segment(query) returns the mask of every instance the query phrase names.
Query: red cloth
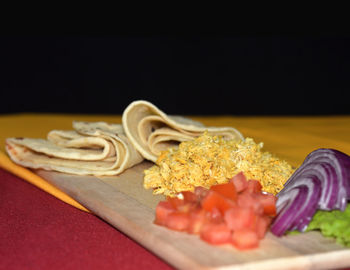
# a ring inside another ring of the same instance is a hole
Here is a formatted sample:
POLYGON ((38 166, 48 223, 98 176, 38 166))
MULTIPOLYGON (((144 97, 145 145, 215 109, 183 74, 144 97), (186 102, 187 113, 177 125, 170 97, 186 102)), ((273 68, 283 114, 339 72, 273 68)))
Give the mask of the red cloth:
POLYGON ((4 170, 0 169, 0 269, 107 269, 172 269, 169 265, 113 227, 97 217, 79 210, 59 200, 4 170))

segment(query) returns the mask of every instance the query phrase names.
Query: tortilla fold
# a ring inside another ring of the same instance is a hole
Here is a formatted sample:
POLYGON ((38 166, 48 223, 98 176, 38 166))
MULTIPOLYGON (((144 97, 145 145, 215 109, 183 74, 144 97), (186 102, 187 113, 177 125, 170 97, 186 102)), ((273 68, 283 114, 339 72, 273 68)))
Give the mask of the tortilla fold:
POLYGON ((6 141, 6 150, 11 159, 16 163, 22 166, 37 169, 51 170, 80 175, 94 175, 98 176, 109 175, 117 175, 129 168, 143 161, 142 157, 136 150, 125 135, 122 125, 118 124, 108 124, 104 122, 73 122, 73 126, 74 130, 53 130, 49 132, 46 139, 18 138, 8 138, 6 141))
POLYGON ((243 135, 236 129, 232 127, 206 127, 201 123, 182 116, 171 116, 166 114, 150 102, 143 100, 139 100, 131 103, 124 111, 122 117, 122 123, 126 134, 134 146, 142 155, 146 159, 155 162, 162 150, 166 150, 170 147, 176 147, 180 142, 187 141, 199 136, 206 131, 210 134, 215 135, 220 135, 227 139, 244 139, 243 135))

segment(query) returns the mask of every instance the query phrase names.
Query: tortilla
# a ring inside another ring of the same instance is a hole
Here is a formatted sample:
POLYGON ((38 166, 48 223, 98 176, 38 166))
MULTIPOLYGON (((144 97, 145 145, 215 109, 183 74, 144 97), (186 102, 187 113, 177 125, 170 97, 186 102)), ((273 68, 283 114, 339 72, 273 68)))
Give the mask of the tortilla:
POLYGON ((162 150, 166 150, 170 147, 176 147, 181 141, 187 141, 199 136, 206 131, 210 134, 223 136, 223 138, 232 140, 237 139, 242 140, 244 137, 238 130, 232 127, 206 127, 201 123, 185 117, 179 116, 173 116, 167 115, 153 104, 147 101, 139 100, 131 103, 124 111, 122 117, 122 123, 127 136, 134 146, 141 154, 146 159, 156 162, 157 158, 160 154, 162 150))
POLYGON ((129 168, 143 161, 142 157, 136 150, 125 135, 122 125, 114 124, 110 124, 103 122, 73 122, 73 126, 74 130, 54 130, 48 133, 47 139, 17 138, 8 138, 6 141, 6 150, 12 160, 19 165, 36 169, 41 168, 47 170, 51 170, 80 175, 94 175, 98 176, 109 175, 117 175, 129 168))

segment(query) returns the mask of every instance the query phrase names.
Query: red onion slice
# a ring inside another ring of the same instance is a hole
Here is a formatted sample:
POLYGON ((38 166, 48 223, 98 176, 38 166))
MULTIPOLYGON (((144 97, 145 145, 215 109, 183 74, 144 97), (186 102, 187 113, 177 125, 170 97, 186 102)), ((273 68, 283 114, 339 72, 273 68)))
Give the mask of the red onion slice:
POLYGON ((344 211, 350 196, 350 157, 347 155, 337 150, 321 148, 310 153, 305 159, 303 163, 286 182, 284 187, 279 194, 277 194, 278 199, 276 203, 277 209, 277 214, 271 226, 271 230, 275 235, 280 236, 289 230, 295 230, 304 231, 307 227, 317 209, 326 210, 338 209, 344 211))
POLYGON ((300 186, 290 191, 289 197, 285 197, 278 199, 279 203, 277 206, 277 212, 279 213, 274 220, 274 222, 271 227, 271 232, 277 236, 282 236, 286 231, 290 229, 291 222, 294 222, 294 215, 302 206, 304 204, 305 196, 307 196, 308 191, 306 186, 300 186))
POLYGON ((337 179, 336 170, 328 163, 313 162, 307 166, 303 166, 297 173, 291 177, 292 181, 288 182, 278 195, 278 197, 285 196, 282 194, 288 193, 290 189, 303 183, 307 180, 304 178, 311 178, 314 176, 318 178, 321 182, 322 187, 322 193, 320 198, 318 207, 321 209, 326 210, 334 209, 336 207, 339 193, 340 183, 337 179))
POLYGON ((321 181, 315 176, 308 180, 309 183, 313 183, 313 186, 308 185, 308 197, 304 202, 304 211, 299 210, 299 215, 295 215, 296 224, 294 228, 292 230, 297 229, 300 231, 305 231, 307 227, 307 226, 311 220, 317 209, 318 202, 321 196, 322 190, 321 185, 321 181))
POLYGON ((347 201, 350 197, 350 157, 344 153, 334 149, 321 148, 314 151, 309 154, 306 158, 304 162, 306 165, 317 161, 328 163, 333 166, 335 170, 337 175, 337 179, 339 182, 339 188, 338 199, 336 205, 333 209, 339 209, 342 211, 344 211, 346 207, 347 201))
POLYGON ((316 210, 318 201, 321 195, 321 188, 320 181, 317 177, 314 176, 310 177, 306 177, 304 184, 293 187, 289 190, 289 196, 285 196, 279 197, 276 204, 278 215, 273 224, 271 228, 272 232, 274 228, 278 227, 288 228, 285 230, 295 230, 293 229, 306 230, 305 224, 309 223, 316 210), (285 213, 281 213, 279 209, 283 209, 285 204, 286 199, 289 201, 289 206, 285 213), (298 192, 297 200, 296 204, 290 197, 290 194, 295 194, 293 193, 298 192), (288 218, 284 217, 280 218, 280 216, 289 216, 288 218), (282 224, 289 220, 288 224, 282 224))
POLYGON ((338 160, 341 165, 342 171, 342 175, 343 179, 348 179, 348 181, 345 181, 344 186, 345 189, 347 194, 347 198, 350 199, 350 161, 350 157, 344 153, 341 152, 337 150, 333 150, 338 160))

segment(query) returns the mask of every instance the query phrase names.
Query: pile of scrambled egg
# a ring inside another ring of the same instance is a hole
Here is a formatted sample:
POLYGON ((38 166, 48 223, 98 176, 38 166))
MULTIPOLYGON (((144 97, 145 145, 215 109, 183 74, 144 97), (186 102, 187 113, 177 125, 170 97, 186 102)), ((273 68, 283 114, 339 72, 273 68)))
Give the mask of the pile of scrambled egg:
POLYGON ((244 141, 228 140, 224 140, 222 137, 209 135, 208 132, 190 141, 183 142, 176 148, 172 148, 161 153, 155 165, 149 169, 144 171, 144 187, 154 189, 154 194, 163 194, 167 196, 173 196, 182 191, 193 191, 195 186, 202 186, 208 188, 215 184, 227 183, 233 176, 242 171, 248 179, 254 179, 260 181, 263 187, 263 191, 276 194, 283 188, 283 185, 293 172, 293 168, 285 161, 281 160, 267 152, 262 152, 263 143, 256 144, 253 139, 247 137, 244 141))

